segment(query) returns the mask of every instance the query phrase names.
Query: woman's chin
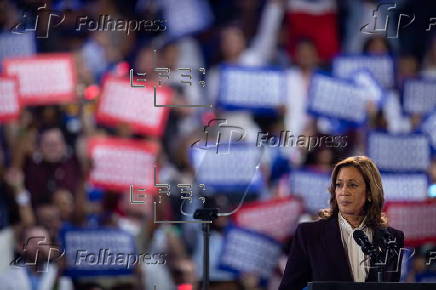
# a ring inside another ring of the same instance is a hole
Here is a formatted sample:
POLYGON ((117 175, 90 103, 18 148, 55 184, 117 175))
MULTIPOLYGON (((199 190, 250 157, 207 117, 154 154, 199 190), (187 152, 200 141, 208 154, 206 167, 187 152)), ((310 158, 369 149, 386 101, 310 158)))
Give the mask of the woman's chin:
POLYGON ((342 208, 344 209, 340 209, 340 213, 343 215, 357 215, 355 211, 349 208, 342 208))

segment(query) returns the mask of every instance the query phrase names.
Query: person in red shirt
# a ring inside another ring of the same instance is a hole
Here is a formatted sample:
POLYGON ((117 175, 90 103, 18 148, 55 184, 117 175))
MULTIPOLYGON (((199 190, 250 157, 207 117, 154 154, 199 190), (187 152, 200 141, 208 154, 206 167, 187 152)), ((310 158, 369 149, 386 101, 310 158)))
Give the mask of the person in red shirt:
POLYGON ((69 152, 62 132, 59 128, 49 128, 42 131, 39 135, 37 146, 38 150, 26 158, 23 169, 25 176, 25 187, 30 192, 32 204, 34 208, 41 204, 52 202, 52 197, 55 191, 59 188, 63 188, 68 190, 74 194, 79 190, 82 183, 82 174, 80 165, 75 155, 69 152))

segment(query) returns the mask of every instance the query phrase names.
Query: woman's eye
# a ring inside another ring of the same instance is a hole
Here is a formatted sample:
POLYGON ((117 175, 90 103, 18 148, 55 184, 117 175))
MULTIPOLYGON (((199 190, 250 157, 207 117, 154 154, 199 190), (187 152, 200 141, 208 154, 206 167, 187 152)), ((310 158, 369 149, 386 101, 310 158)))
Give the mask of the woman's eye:
POLYGON ((338 183, 334 186, 338 187, 342 186, 338 183))
POLYGON ((351 187, 357 187, 357 185, 355 184, 351 184, 351 187))

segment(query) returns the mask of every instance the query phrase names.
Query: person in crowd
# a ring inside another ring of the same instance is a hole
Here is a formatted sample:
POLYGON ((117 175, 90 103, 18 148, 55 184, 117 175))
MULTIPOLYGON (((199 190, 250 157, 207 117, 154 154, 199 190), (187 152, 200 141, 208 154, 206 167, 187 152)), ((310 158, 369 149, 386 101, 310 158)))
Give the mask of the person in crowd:
POLYGON ((18 256, 13 260, 9 269, 0 273, 0 284, 2 289, 39 290, 50 290, 56 287, 65 290, 73 290, 73 285, 71 279, 61 276, 61 269, 58 263, 63 254, 63 250, 51 242, 50 236, 47 230, 40 226, 31 226, 22 229, 17 247, 18 256))
POLYGON ((59 128, 48 128, 42 130, 38 136, 38 150, 31 156, 27 156, 24 166, 25 184, 31 195, 32 203, 34 207, 44 203, 49 203, 52 199, 54 193, 59 186, 67 189, 75 195, 80 191, 83 180, 80 166, 75 156, 68 151, 62 132, 59 128))
POLYGON ((393 52, 392 48, 390 44, 386 38, 382 36, 374 36, 365 40, 365 41, 363 45, 363 52, 364 54, 377 55, 381 55, 392 54, 393 52))

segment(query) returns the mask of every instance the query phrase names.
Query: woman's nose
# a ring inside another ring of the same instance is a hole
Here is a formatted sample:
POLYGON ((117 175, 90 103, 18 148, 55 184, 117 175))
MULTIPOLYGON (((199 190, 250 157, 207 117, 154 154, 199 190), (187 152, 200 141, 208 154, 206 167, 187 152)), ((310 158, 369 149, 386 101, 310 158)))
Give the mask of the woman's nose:
POLYGON ((349 194, 345 187, 340 187, 338 190, 338 194, 342 196, 346 196, 349 195, 349 194))

